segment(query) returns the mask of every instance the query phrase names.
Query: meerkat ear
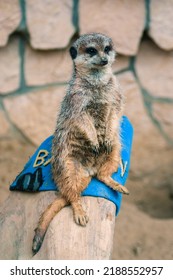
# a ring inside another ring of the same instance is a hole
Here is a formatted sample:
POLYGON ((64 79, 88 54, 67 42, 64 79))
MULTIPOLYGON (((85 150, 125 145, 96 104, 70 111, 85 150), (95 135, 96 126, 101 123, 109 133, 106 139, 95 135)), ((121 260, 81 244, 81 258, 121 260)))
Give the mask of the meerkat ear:
POLYGON ((74 59, 77 57, 77 52, 76 48, 72 46, 70 49, 70 54, 73 60, 74 59))

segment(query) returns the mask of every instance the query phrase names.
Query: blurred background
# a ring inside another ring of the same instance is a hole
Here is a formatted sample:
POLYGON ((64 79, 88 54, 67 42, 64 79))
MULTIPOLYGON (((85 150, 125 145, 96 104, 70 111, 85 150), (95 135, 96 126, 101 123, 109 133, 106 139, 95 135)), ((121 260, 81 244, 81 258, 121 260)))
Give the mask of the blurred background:
POLYGON ((173 0, 94 0, 36 0, 0 0, 0 143, 0 204, 2 204, 9 195, 9 186, 40 143, 54 131, 56 118, 60 103, 65 93, 67 83, 71 76, 72 70, 72 64, 68 51, 70 44, 81 34, 92 32, 100 32, 112 37, 117 51, 117 57, 113 69, 120 83, 126 99, 126 105, 124 114, 128 116, 134 127, 134 138, 130 173, 127 185, 130 191, 130 196, 123 198, 122 208, 119 215, 116 219, 116 226, 112 259, 173 259, 173 134, 173 6, 173 0))

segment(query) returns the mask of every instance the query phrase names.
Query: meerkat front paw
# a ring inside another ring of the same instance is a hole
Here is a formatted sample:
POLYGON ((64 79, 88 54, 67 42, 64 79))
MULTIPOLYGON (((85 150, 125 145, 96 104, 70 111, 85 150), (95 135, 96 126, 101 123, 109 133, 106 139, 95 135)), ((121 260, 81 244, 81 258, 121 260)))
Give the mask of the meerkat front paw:
POLYGON ((99 144, 95 144, 97 145, 91 145, 91 150, 94 156, 97 157, 99 154, 99 144))
POLYGON ((106 154, 110 154, 112 151, 112 141, 109 139, 105 139, 105 141, 103 143, 103 147, 106 154))

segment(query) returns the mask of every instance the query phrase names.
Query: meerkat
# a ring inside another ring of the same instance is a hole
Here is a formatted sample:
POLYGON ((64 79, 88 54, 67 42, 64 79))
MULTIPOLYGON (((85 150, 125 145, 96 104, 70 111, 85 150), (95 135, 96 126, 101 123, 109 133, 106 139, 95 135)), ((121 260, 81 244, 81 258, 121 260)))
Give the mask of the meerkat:
POLYGON ((82 206, 81 201, 81 193, 88 185, 92 177, 96 177, 108 186, 117 191, 125 194, 129 194, 127 188, 114 181, 111 177, 113 173, 117 171, 120 161, 121 144, 120 137, 119 126, 123 108, 123 97, 116 78, 112 70, 112 63, 114 62, 116 53, 111 38, 102 34, 92 33, 80 36, 73 44, 70 49, 70 53, 74 66, 74 70, 65 96, 62 102, 60 112, 58 117, 52 145, 52 158, 51 162, 53 179, 59 190, 59 195, 57 199, 50 204, 40 218, 38 226, 35 230, 32 249, 34 254, 40 249, 47 229, 51 221, 60 210, 67 205, 71 204, 75 223, 85 227, 89 219, 82 206))

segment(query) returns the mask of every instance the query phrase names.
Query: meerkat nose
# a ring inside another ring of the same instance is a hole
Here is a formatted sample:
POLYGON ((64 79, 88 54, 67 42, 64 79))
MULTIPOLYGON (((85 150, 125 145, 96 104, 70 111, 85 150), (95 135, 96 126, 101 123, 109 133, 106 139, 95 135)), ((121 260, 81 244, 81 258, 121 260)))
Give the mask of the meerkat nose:
POLYGON ((103 65, 107 65, 108 63, 108 62, 107 58, 103 58, 102 57, 101 62, 100 64, 103 65))

